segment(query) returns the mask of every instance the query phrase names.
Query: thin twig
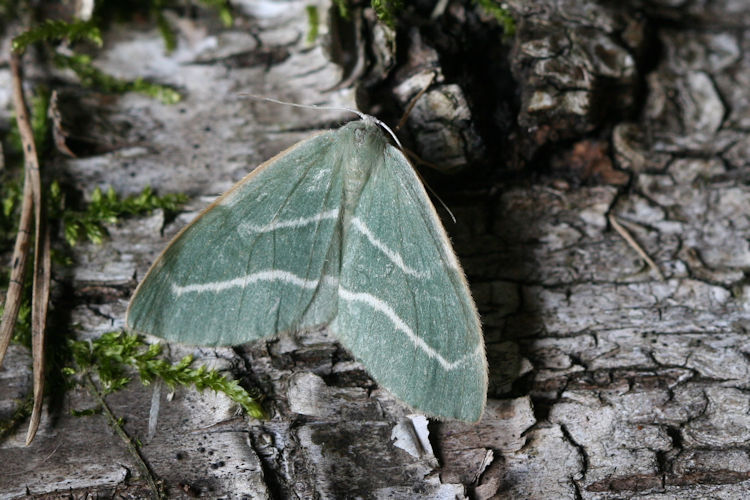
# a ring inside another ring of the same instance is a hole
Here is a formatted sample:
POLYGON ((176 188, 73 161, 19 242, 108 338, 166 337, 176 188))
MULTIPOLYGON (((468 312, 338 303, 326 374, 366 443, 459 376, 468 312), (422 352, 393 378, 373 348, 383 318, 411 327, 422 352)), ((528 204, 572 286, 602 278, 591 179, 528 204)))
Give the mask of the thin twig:
POLYGON ((146 480, 151 490, 151 499, 158 500, 162 498, 154 473, 151 470, 133 441, 121 425, 120 421, 113 413, 107 404, 105 399, 92 379, 90 373, 86 372, 83 376, 86 385, 93 397, 94 396, 107 418, 109 425, 122 440, 125 444, 139 471, 141 476, 146 480))
POLYGON ((410 102, 397 125, 394 130, 399 131, 405 124, 407 119, 417 102, 424 94, 432 84, 436 78, 436 74, 437 73, 433 72, 427 84, 412 98, 410 102))
POLYGON ((17 123, 23 147, 25 164, 25 184, 30 183, 33 200, 35 220, 35 249, 32 300, 32 318, 31 323, 34 383, 34 404, 26 439, 27 446, 31 441, 37 430, 41 416, 44 388, 44 355, 45 333, 51 274, 50 239, 46 222, 39 164, 33 133, 23 93, 20 56, 12 51, 10 59, 11 73, 13 84, 13 98, 17 123))
POLYGON ((630 234, 617 220, 612 214, 608 214, 608 220, 612 226, 623 238, 639 255, 657 275, 662 282, 665 278, 658 266, 635 240, 630 234))

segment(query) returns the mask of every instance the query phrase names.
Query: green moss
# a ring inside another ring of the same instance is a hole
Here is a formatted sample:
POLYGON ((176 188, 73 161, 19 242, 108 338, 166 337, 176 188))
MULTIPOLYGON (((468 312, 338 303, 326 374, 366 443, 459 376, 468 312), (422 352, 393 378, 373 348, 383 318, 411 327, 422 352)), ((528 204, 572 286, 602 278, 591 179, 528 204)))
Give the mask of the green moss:
MULTIPOLYGON (((31 347, 31 288, 30 286, 31 280, 26 280, 21 304, 15 326, 13 331, 12 342, 18 344, 23 345, 29 348, 31 347)), ((0 318, 4 311, 4 306, 0 305, 0 318)), ((3 286, 2 295, 5 296, 7 288, 3 286)))
POLYGON ((307 5, 306 10, 308 21, 308 34, 306 39, 308 43, 312 43, 316 40, 318 36, 319 26, 319 21, 320 23, 317 7, 313 5, 307 5))
POLYGON ((0 231, 2 232, 3 250, 5 250, 6 243, 12 242, 13 237, 17 229, 18 219, 16 215, 18 208, 21 204, 22 200, 23 187, 22 180, 15 176, 5 175, 0 182, 0 231))
POLYGON ((102 413, 102 410, 99 406, 94 408, 80 409, 73 409, 70 411, 71 415, 78 417, 97 415, 102 413))
POLYGON ((339 16, 344 19, 348 20, 350 19, 349 0, 333 0, 334 5, 337 7, 339 16))
POLYGON ((37 153, 40 157, 44 156, 46 149, 49 145, 50 129, 50 121, 48 112, 50 100, 50 91, 45 87, 39 86, 31 100, 31 125, 34 137, 37 153))
MULTIPOLYGON (((403 8, 403 0, 371 0, 371 6, 374 10, 379 20, 384 24, 393 29, 395 28, 397 15, 403 8)), ((350 19, 351 9, 350 0, 333 0, 334 5, 337 7, 340 17, 344 19, 350 19)))
MULTIPOLYGON (((43 156, 44 151, 48 144, 48 140, 50 127, 48 112, 50 97, 50 92, 46 87, 38 86, 29 101, 30 124, 33 132, 35 145, 39 156, 43 156)), ((23 148, 21 139, 16 120, 14 115, 11 121, 11 127, 8 137, 8 143, 17 155, 20 164, 22 156, 23 148)))
MULTIPOLYGON (((118 223, 121 217, 142 215, 150 213, 160 208, 168 213, 176 213, 188 198, 183 194, 166 194, 158 197, 149 186, 136 196, 120 197, 111 187, 104 191, 96 187, 91 194, 89 202, 79 209, 68 207, 65 203, 66 199, 58 182, 54 180, 49 186, 47 198, 49 202, 49 220, 59 222, 62 226, 66 241, 71 246, 75 246, 80 240, 84 239, 100 245, 108 234, 105 225, 118 223)), ((22 184, 20 179, 11 178, 0 184, 0 234, 3 247, 10 248, 12 236, 15 232, 17 223, 17 213, 22 201, 22 184)))
POLYGON ((52 20, 48 19, 39 25, 29 29, 17 36, 12 40, 11 47, 15 52, 22 53, 31 44, 43 41, 53 41, 65 38, 72 42, 83 39, 86 39, 94 43, 98 46, 102 46, 102 39, 100 29, 91 21, 85 21, 77 20, 70 23, 60 20, 52 20))
POLYGON ((6 420, 0 420, 0 440, 2 440, 13 433, 31 414, 33 406, 33 396, 30 392, 28 396, 21 400, 16 401, 17 405, 12 415, 6 420))
POLYGON ((395 29, 397 15, 399 11, 403 9, 403 4, 402 0, 371 0, 371 5, 380 21, 392 29, 395 29))
POLYGON ((177 46, 177 37, 175 32, 165 17, 162 10, 158 9, 154 14, 159 31, 164 41, 166 50, 170 52, 174 51, 177 46))
POLYGON ((201 3, 208 7, 216 10, 221 20, 225 27, 232 27, 234 20, 231 8, 231 5, 228 0, 200 0, 200 4, 201 3))
POLYGON ((167 104, 173 104, 181 101, 181 96, 177 91, 170 87, 149 82, 141 78, 133 80, 123 80, 102 72, 93 65, 90 56, 82 54, 75 54, 71 56, 55 53, 54 62, 58 67, 70 69, 75 72, 84 86, 95 88, 101 91, 114 93, 137 92, 156 98, 167 104))
POLYGON ((193 356, 187 356, 175 363, 171 363, 162 357, 162 348, 160 344, 146 344, 140 336, 126 334, 122 332, 111 332, 91 341, 70 341, 69 345, 73 358, 73 365, 65 368, 63 373, 72 378, 92 372, 97 374, 104 394, 108 394, 124 388, 131 380, 133 372, 137 373, 142 383, 148 385, 158 378, 173 390, 176 386, 194 387, 200 391, 209 389, 226 394, 230 399, 238 404, 249 414, 255 418, 264 418, 265 414, 258 400, 250 395, 236 380, 229 379, 217 371, 208 369, 204 366, 193 368, 193 356))
POLYGON ((511 15, 509 10, 501 5, 497 0, 475 0, 478 5, 489 14, 493 15, 501 26, 502 26, 505 37, 510 37, 514 35, 516 30, 515 21, 511 15))
POLYGON ((107 233, 105 225, 117 223, 120 217, 147 214, 156 209, 161 209, 167 212, 176 212, 188 198, 182 194, 169 194, 157 196, 150 187, 146 187, 140 194, 123 198, 118 195, 111 186, 104 192, 97 187, 91 194, 90 201, 84 208, 77 210, 66 207, 59 183, 55 181, 50 186, 51 215, 62 223, 65 238, 69 245, 75 246, 78 241, 86 239, 96 244, 101 244, 107 233))

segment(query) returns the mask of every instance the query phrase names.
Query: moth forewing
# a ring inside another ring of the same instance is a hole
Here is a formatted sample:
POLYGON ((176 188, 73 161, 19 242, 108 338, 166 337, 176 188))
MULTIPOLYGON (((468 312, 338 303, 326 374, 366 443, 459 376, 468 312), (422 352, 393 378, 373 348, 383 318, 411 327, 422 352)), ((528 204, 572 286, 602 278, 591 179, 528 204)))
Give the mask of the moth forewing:
POLYGON ((333 153, 331 149, 333 132, 326 132, 300 142, 261 165, 215 201, 192 222, 178 233, 154 263, 136 290, 128 308, 126 324, 129 329, 183 343, 201 345, 234 345, 297 328, 311 327, 303 319, 315 320, 318 324, 330 322, 334 310, 322 311, 320 303, 313 304, 318 314, 314 316, 302 314, 313 306, 311 302, 319 287, 326 288, 321 281, 326 260, 325 250, 333 243, 337 216, 309 219, 306 212, 334 214, 340 211, 341 172, 335 169, 321 170, 318 165, 333 153), (313 186, 323 186, 323 190, 304 189, 313 186))

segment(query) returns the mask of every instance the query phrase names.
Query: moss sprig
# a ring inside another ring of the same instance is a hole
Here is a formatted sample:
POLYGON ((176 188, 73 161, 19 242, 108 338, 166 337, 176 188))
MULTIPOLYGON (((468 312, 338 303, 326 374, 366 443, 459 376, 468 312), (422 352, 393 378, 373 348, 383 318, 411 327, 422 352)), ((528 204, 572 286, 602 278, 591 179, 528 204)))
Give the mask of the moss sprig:
POLYGON ((349 20, 350 18, 349 0, 333 0, 334 5, 338 8, 338 15, 343 19, 349 20))
POLYGON ((31 415, 33 404, 33 397, 30 393, 21 400, 17 401, 17 404, 11 416, 7 419, 0 420, 0 440, 2 440, 8 436, 31 415))
POLYGON ((177 45, 177 34, 164 15, 162 9, 155 9, 154 15, 157 27, 165 44, 166 51, 170 53, 176 49, 177 45))
POLYGON ((510 37, 514 35, 516 28, 515 21, 511 15, 510 11, 499 2, 496 0, 475 0, 476 3, 486 12, 495 17, 498 22, 503 28, 504 37, 510 37))
POLYGON ((95 67, 90 56, 84 54, 64 55, 57 52, 54 57, 54 62, 58 67, 71 69, 78 76, 83 86, 95 88, 101 91, 113 93, 137 92, 158 99, 166 104, 173 104, 181 101, 181 95, 171 87, 150 82, 138 77, 134 80, 123 80, 103 72, 95 67))
POLYGON ((204 4, 207 7, 212 8, 216 10, 222 22, 225 27, 231 27, 234 21, 234 19, 231 8, 231 3, 227 0, 200 0, 200 3, 204 4))
POLYGON ((94 372, 98 375, 103 394, 108 394, 123 389, 132 379, 132 374, 134 370, 143 384, 148 385, 158 378, 173 390, 176 386, 194 387, 200 391, 208 389, 223 393, 240 406, 250 415, 256 418, 264 418, 265 414, 258 400, 250 395, 237 381, 228 378, 217 371, 201 366, 197 368, 192 367, 194 360, 192 356, 186 356, 176 363, 172 363, 162 357, 163 350, 160 344, 146 344, 142 337, 121 332, 109 332, 92 341, 74 340, 69 343, 73 358, 73 366, 66 367, 63 371, 70 379, 82 374, 94 372))
MULTIPOLYGON (((50 125, 48 113, 50 98, 50 93, 48 89, 42 86, 38 86, 29 101, 30 122, 34 136, 34 140, 37 150, 43 153, 48 144, 50 125)), ((23 149, 20 133, 15 119, 13 119, 11 125, 8 135, 8 140, 9 144, 15 153, 22 153, 23 149)))
POLYGON ((2 231, 3 240, 12 241, 12 236, 16 230, 18 222, 18 218, 14 216, 22 201, 22 197, 23 189, 22 180, 15 176, 8 175, 3 177, 0 183, 0 231, 2 231))
MULTIPOLYGON (((403 8, 403 0, 371 0, 371 6, 375 12, 378 19, 390 28, 395 29, 397 15, 403 8)), ((333 0, 334 3, 338 10, 339 16, 344 19, 349 19, 351 13, 350 4, 351 0, 333 0)))
POLYGON ((39 25, 29 29, 14 38, 11 43, 12 50, 18 53, 24 52, 29 45, 43 41, 53 41, 65 38, 72 42, 84 39, 88 40, 101 47, 103 42, 99 28, 91 21, 76 20, 72 22, 68 22, 61 20, 54 20, 48 19, 39 25))
POLYGON ((320 21, 317 6, 313 5, 306 6, 306 11, 308 22, 308 33, 306 39, 308 44, 315 42, 318 36, 319 30, 319 25, 320 21))
POLYGON ((397 15, 403 8, 403 4, 402 0, 371 0, 371 4, 379 20, 391 29, 395 29, 397 15))
POLYGON ((147 214, 156 209, 161 209, 167 212, 176 212, 188 198, 183 194, 166 194, 158 197, 148 185, 138 195, 121 198, 111 186, 104 192, 98 187, 91 193, 90 201, 83 210, 74 210, 64 206, 64 200, 59 183, 53 182, 50 187, 50 197, 53 210, 53 216, 61 221, 66 241, 71 246, 75 246, 78 241, 85 239, 96 244, 101 244, 107 235, 106 224, 116 224, 121 217, 147 214))
MULTIPOLYGON (((24 294, 16 321, 11 342, 22 345, 30 348, 31 344, 31 286, 25 287, 24 294)), ((0 294, 5 295, 7 289, 5 286, 1 289, 0 294)), ((0 316, 2 316, 4 309, 4 305, 0 305, 0 316)))

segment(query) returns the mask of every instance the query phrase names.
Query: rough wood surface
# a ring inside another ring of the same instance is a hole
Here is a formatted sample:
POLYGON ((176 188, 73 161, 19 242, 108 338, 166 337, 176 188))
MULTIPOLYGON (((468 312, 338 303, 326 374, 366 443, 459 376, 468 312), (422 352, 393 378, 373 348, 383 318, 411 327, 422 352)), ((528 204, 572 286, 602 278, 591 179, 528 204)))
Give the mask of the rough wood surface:
MULTIPOLYGON (((374 384, 355 361, 322 331, 222 350, 193 350, 173 345, 175 357, 190 352, 264 389, 274 416, 267 421, 247 421, 221 396, 178 390, 171 398, 163 391, 159 424, 154 439, 146 440, 151 390, 136 386, 109 399, 114 411, 126 420, 126 430, 143 441, 143 454, 174 497, 289 498, 744 498, 750 483, 750 395, 747 270, 750 266, 750 189, 747 185, 750 144, 750 58, 748 42, 750 7, 742 0, 597 2, 565 0, 508 1, 518 20, 518 31, 505 47, 499 39, 461 60, 461 45, 498 33, 469 3, 451 2, 440 21, 404 30, 402 60, 394 71, 385 32, 376 30, 366 38, 371 66, 336 65, 321 42, 307 43, 307 2, 238 2, 239 22, 227 30, 202 19, 180 20, 180 48, 168 55, 154 28, 122 24, 108 30, 97 66, 120 77, 145 77, 178 86, 187 98, 173 107, 133 93, 114 98, 78 89, 70 75, 59 75, 91 122, 88 139, 97 145, 86 156, 58 161, 52 170, 85 192, 110 185, 123 195, 151 185, 160 192, 187 192, 195 197, 174 222, 157 213, 109 228, 111 238, 103 246, 77 246, 75 268, 56 270, 56 281, 69 292, 52 306, 70 308, 70 321, 84 338, 122 327, 128 295, 161 248, 199 209, 261 161, 313 131, 349 118, 346 113, 298 110, 240 98, 241 91, 298 102, 355 106, 353 86, 331 90, 344 79, 360 79, 376 101, 377 77, 393 70, 391 102, 403 107, 438 67, 436 82, 411 117, 406 135, 423 158, 450 167, 493 157, 491 168, 470 169, 457 181, 434 181, 459 222, 447 225, 483 316, 492 383, 487 413, 478 425, 422 421, 374 384), (607 220, 613 215, 658 266, 665 279, 661 281, 607 220), (469 69, 466 61, 487 61, 469 69)), ((128 455, 100 417, 71 417, 68 410, 92 405, 85 393, 74 391, 45 411, 36 441, 24 448, 22 429, 0 445, 0 498, 42 495, 142 496, 143 490, 128 455)), ((0 375, 0 416, 6 417, 30 388, 29 353, 13 345, 0 375)), ((8 121, 8 95, 0 91, 3 125, 8 121)), ((7 65, 1 66, 0 82, 8 82, 7 65)))

